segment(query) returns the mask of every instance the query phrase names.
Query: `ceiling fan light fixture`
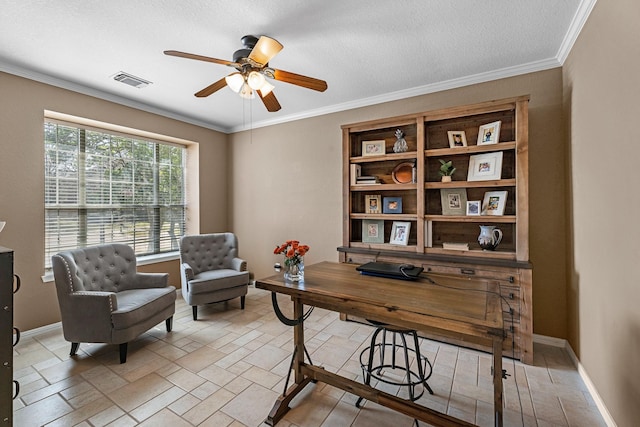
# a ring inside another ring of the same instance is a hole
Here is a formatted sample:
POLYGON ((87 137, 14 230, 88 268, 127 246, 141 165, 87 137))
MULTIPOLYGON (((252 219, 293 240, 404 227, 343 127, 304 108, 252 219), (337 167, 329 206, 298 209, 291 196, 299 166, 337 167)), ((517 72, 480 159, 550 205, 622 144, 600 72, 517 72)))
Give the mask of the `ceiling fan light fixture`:
POLYGON ((237 93, 239 93, 245 83, 244 78, 241 73, 233 73, 225 77, 225 80, 227 84, 230 89, 237 93))
POLYGON ((252 71, 248 74, 247 81, 248 84, 253 90, 257 90, 261 88, 266 82, 264 75, 256 71, 252 71))
POLYGON ((272 85, 267 81, 265 79, 264 83, 259 89, 262 95, 265 96, 271 92, 276 87, 272 85))
POLYGON ((260 36, 260 37, 255 45, 252 49, 251 53, 249 56, 250 59, 262 65, 266 65, 274 56, 282 50, 283 46, 276 40, 272 38, 265 36, 260 36))
POLYGON ((244 83, 239 93, 242 98, 247 99, 253 99, 255 96, 254 92, 250 86, 246 83, 244 83))

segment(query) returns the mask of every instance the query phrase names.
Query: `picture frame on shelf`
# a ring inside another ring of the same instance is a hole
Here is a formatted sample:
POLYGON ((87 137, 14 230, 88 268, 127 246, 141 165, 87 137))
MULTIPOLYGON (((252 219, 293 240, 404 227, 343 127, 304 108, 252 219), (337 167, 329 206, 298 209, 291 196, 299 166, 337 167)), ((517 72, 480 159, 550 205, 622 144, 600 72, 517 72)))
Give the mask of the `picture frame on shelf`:
POLYGON ((381 209, 382 204, 380 195, 364 195, 365 203, 365 213, 370 214, 378 214, 382 213, 382 207, 381 209))
POLYGON ((504 215, 505 208, 507 196, 507 191, 492 191, 490 192, 485 192, 483 201, 482 206, 482 215, 493 216, 500 216, 504 215))
POLYGON ((397 221, 393 221, 392 228, 389 243, 397 245, 408 245, 409 234, 410 232, 411 222, 397 221))
POLYGON ((499 151, 500 152, 493 152, 474 155, 470 156, 469 161, 468 174, 467 181, 476 181, 497 180, 501 179, 503 152, 499 151))
POLYGON ((481 202, 480 200, 476 200, 474 201, 467 201, 466 211, 466 215, 469 216, 477 216, 481 215, 481 202))
POLYGON ((402 197, 383 197, 383 214, 402 214, 402 197))
POLYGON ((384 220, 362 220, 362 243, 384 243, 384 220))
POLYGON ((385 140, 372 140, 370 141, 362 141, 362 156, 377 156, 386 154, 385 149, 385 140))
POLYGON ((467 143, 465 131, 447 131, 450 148, 467 147, 467 143))
POLYGON ((467 193, 465 188, 444 188, 440 190, 442 211, 442 215, 452 216, 453 215, 465 215, 467 203, 467 193))
POLYGON ((478 146, 482 145, 486 145, 497 144, 499 140, 501 121, 497 121, 480 126, 478 134, 477 143, 478 146))

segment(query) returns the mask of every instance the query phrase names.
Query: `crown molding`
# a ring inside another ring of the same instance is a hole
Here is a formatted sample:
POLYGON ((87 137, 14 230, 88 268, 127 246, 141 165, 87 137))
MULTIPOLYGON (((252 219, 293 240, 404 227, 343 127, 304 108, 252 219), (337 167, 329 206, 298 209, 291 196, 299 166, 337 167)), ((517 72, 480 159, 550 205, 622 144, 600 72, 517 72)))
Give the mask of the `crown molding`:
POLYGON ((462 87, 560 67, 562 65, 556 57, 543 60, 463 77, 365 98, 321 108, 271 119, 233 127, 221 127, 196 119, 108 93, 97 89, 87 87, 62 79, 0 62, 0 70, 15 75, 101 99, 198 126, 227 134, 259 128, 359 108, 462 87))
POLYGON ((276 119, 255 122, 249 125, 236 126, 230 129, 231 133, 280 124, 287 122, 349 110, 408 98, 442 91, 511 77, 556 68, 561 66, 560 62, 555 58, 548 59, 529 63, 464 77, 389 93, 376 96, 339 104, 295 114, 280 117, 276 119))
POLYGON ((13 65, 0 61, 0 71, 53 86, 122 105, 183 122, 224 133, 229 133, 229 129, 216 126, 210 123, 163 109, 159 108, 100 90, 82 85, 63 79, 13 65))
POLYGON ((597 0, 582 0, 578 7, 556 56, 560 64, 563 65, 588 18, 595 5, 597 0))

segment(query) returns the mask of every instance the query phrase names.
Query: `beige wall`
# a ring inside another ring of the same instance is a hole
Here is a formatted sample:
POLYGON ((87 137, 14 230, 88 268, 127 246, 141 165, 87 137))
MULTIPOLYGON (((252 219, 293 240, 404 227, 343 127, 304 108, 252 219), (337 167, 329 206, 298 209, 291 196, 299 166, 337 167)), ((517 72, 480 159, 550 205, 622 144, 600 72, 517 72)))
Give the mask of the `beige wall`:
MULTIPOLYGON (((8 221, 0 237, 0 245, 15 250, 15 272, 21 276, 22 288, 15 296, 15 324, 23 331, 60 321, 54 283, 42 283, 44 259, 44 180, 43 115, 45 109, 171 136, 197 142, 200 162, 200 212, 190 216, 200 220, 200 229, 205 232, 227 230, 228 212, 226 202, 228 187, 226 170, 227 156, 227 135, 55 87, 0 72, 0 219, 8 221)), ((165 271, 171 271, 171 283, 179 286, 180 279, 177 273, 177 261, 164 263, 165 271)), ((144 272, 157 270, 162 264, 143 268, 144 272)))
POLYGON ((640 49, 638 23, 640 16, 640 3, 636 0, 617 0, 597 3, 563 67, 569 157, 568 180, 572 185, 569 196, 570 230, 568 269, 568 325, 569 341, 618 426, 637 426, 640 419, 640 257, 640 229, 637 220, 640 209, 638 166, 640 147, 634 129, 640 117, 640 49))
POLYGON ((272 274, 274 262, 283 260, 271 253, 276 245, 287 239, 298 239, 312 247, 305 261, 338 260, 336 248, 342 244, 341 153, 341 125, 354 122, 521 95, 530 94, 530 205, 531 257, 534 267, 534 333, 566 338, 565 260, 564 157, 562 110, 562 74, 560 68, 412 98, 239 133, 231 135, 232 186, 230 202, 233 214, 231 227, 239 236, 241 255, 248 260, 250 268, 257 278, 272 274))

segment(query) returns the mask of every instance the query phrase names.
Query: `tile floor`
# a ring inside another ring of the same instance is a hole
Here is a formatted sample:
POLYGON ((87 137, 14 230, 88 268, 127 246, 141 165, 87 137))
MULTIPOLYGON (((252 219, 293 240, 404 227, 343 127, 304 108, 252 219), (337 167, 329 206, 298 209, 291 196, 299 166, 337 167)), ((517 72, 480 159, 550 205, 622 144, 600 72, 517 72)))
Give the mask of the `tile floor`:
MULTIPOLYGON (((129 344, 128 363, 120 365, 117 346, 81 344, 77 357, 69 358, 70 344, 64 341, 60 327, 25 335, 14 351, 14 377, 22 384, 19 396, 14 402, 14 427, 49 426, 211 426, 216 427, 267 426, 263 422, 277 396, 282 392, 290 358, 292 330, 279 322, 273 313, 269 293, 250 287, 245 311, 239 310, 239 300, 199 308, 199 321, 193 322, 190 308, 178 297, 173 332, 167 334, 163 323, 129 344)), ((536 343, 533 367, 505 358, 504 365, 510 375, 505 382, 505 426, 549 426, 605 426, 590 395, 565 350, 536 343)), ((490 374, 491 358, 488 354, 422 339, 421 350, 434 364, 433 374, 429 382, 436 395, 424 394, 419 403, 482 426, 492 426, 492 392, 490 374)), ((310 386, 292 402, 292 409, 277 427, 389 426, 410 427, 414 420, 367 401, 360 410, 354 406, 358 397, 319 383, 310 386)), ((361 350, 368 346, 372 327, 339 320, 337 313, 316 309, 305 325, 307 347, 314 363, 353 379, 362 380, 359 357, 361 350)), ((281 298, 283 310, 291 305, 286 298, 281 298)), ((393 386, 383 385, 386 392, 395 393, 393 386)))

